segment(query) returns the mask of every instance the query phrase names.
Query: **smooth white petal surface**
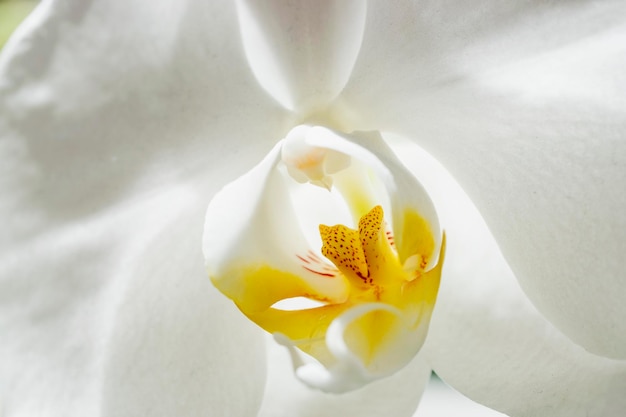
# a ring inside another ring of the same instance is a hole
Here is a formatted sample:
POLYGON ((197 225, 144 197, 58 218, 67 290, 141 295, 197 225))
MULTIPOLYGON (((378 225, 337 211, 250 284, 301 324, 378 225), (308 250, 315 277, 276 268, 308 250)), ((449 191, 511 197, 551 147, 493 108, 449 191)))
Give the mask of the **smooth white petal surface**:
POLYGON ((138 257, 144 261, 128 267, 133 269, 127 282, 121 283, 123 295, 115 315, 115 325, 108 344, 102 391, 103 416, 115 416, 148 414, 152 416, 205 416, 210 409, 213 415, 252 416, 258 410, 262 385, 258 377, 264 373, 266 363, 264 342, 260 331, 214 288, 204 274, 203 259, 198 246, 202 232, 197 223, 205 211, 205 199, 198 199, 171 218, 164 231, 156 235, 138 257))
POLYGON ((439 295, 424 353, 433 368, 447 383, 474 400, 512 416, 585 416, 589 415, 618 416, 626 407, 626 361, 617 361, 593 355, 568 339, 536 310, 523 293, 476 209, 460 187, 438 162, 413 145, 404 144, 394 148, 406 163, 413 162, 413 171, 420 177, 435 203, 448 239, 447 252, 439 295))
POLYGON ((416 357, 407 367, 390 377, 372 383, 356 391, 339 395, 323 393, 309 388, 296 379, 290 364, 290 359, 286 349, 272 340, 268 341, 268 375, 267 386, 259 417, 313 417, 342 416, 377 417, 383 415, 391 415, 395 417, 411 416, 418 404, 422 393, 429 379, 430 369, 421 356, 416 357))
POLYGON ((368 15, 367 30, 353 76, 343 95, 344 115, 353 117, 354 129, 386 129, 404 134, 431 151, 456 177, 478 207, 498 241, 519 282, 537 308, 563 332, 590 351, 616 358, 626 358, 626 282, 623 278, 625 263, 626 195, 622 192, 626 183, 626 97, 626 44, 625 3, 624 2, 490 2, 461 4, 454 2, 387 8, 372 1, 368 15))
POLYGON ((335 98, 343 88, 348 80, 360 48, 365 23, 367 3, 359 0, 344 0, 296 1, 274 0, 268 1, 240 0, 237 2, 242 36, 247 58, 258 81, 275 99, 287 109, 302 113, 319 110, 335 98))
POLYGON ((282 115, 250 74, 238 35, 235 6, 228 2, 153 2, 129 6, 102 1, 45 1, 2 53, 0 77, 0 214, 7 220, 0 238, 0 335, 0 395, 4 416, 33 415, 85 416, 121 410, 139 413, 156 406, 143 400, 168 395, 164 410, 186 415, 205 411, 210 403, 214 414, 230 415, 250 412, 261 399, 264 375, 257 365, 262 354, 251 335, 243 345, 231 332, 238 324, 225 328, 233 312, 219 308, 202 267, 198 264, 204 208, 217 188, 255 162, 281 134, 282 115), (217 360, 209 354, 222 355, 231 349, 247 349, 235 370, 230 359, 217 360), (199 374, 184 373, 197 365, 199 374))

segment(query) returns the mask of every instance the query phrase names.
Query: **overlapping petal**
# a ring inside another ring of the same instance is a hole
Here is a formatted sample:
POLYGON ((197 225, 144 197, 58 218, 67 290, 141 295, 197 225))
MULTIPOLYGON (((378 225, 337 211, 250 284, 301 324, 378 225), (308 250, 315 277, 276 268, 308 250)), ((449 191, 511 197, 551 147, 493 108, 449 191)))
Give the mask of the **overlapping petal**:
POLYGON ((235 7, 228 2, 153 2, 143 5, 114 5, 108 2, 52 1, 43 3, 2 52, 0 126, 2 216, 7 220, 2 236, 0 391, 3 412, 9 415, 47 414, 69 416, 144 409, 147 399, 164 403, 163 412, 190 415, 214 406, 214 412, 247 415, 258 406, 263 387, 261 335, 239 321, 225 328, 224 321, 232 318, 227 306, 214 299, 207 287, 199 249, 192 249, 199 241, 208 197, 222 182, 240 173, 272 145, 261 139, 277 137, 284 116, 258 86, 249 71, 238 37, 235 7), (236 365, 218 357, 242 348, 236 365), (246 344, 230 337, 234 325, 246 344), (195 288, 207 289, 205 298, 190 293, 195 288), (175 342, 167 337, 172 331, 180 338, 175 342), (211 369, 209 373, 198 373, 192 368, 211 369), (178 234, 192 229, 198 233, 184 236, 178 234))
POLYGON ((626 358, 626 323, 624 267, 624 217, 626 173, 624 167, 626 119, 624 40, 626 32, 624 2, 541 3, 495 2, 461 5, 456 2, 438 2, 426 7, 417 4, 408 13, 405 7, 388 7, 371 2, 364 43, 351 80, 342 96, 346 116, 354 115, 354 128, 391 130, 409 137, 432 152, 459 180, 486 219, 522 287, 539 310, 563 332, 590 351, 616 358, 626 358))
POLYGON ((623 394, 626 384, 626 361, 613 360, 591 354, 567 338, 538 312, 523 293, 479 213, 467 196, 443 166, 422 150, 404 140, 395 149, 405 162, 414 161, 412 171, 419 175, 434 201, 447 232, 448 248, 441 289, 424 353, 436 372, 448 383, 472 399, 512 416, 553 416, 620 415, 626 406, 623 394))

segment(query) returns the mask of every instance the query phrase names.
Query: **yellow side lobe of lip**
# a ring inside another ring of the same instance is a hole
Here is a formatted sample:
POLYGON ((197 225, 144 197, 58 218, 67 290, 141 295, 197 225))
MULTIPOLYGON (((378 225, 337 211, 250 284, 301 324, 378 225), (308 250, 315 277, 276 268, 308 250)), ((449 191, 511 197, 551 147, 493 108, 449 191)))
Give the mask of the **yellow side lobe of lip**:
POLYGON ((405 210, 403 218, 403 225, 399 233, 398 245, 397 249, 400 262, 404 263, 408 258, 417 254, 422 257, 419 267, 424 268, 428 262, 429 256, 434 254, 435 243, 427 221, 416 212, 412 210, 405 210))
MULTIPOLYGON (((306 297, 315 300, 328 303, 339 303, 345 301, 345 294, 324 294, 314 288, 302 277, 290 272, 271 267, 267 265, 250 265, 232 270, 222 274, 230 279, 219 279, 212 277, 213 283, 219 290, 236 303, 242 312, 247 315, 264 311, 280 300, 296 297, 306 297)), ((339 276, 331 279, 345 279, 339 276)))

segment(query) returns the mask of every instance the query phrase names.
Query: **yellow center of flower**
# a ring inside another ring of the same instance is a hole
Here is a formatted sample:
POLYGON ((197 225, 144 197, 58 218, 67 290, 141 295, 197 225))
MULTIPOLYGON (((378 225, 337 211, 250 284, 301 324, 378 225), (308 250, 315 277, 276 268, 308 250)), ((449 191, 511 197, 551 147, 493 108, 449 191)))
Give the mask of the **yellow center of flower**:
POLYGON ((352 286, 357 292, 382 291, 381 286, 391 283, 394 277, 401 277, 406 274, 402 269, 397 256, 392 249, 390 239, 384 229, 382 206, 377 206, 360 218, 358 230, 354 230, 342 225, 331 226, 319 225, 320 233, 323 243, 322 254, 334 263, 337 268, 350 282, 352 286))
POLYGON ((365 366, 377 371, 385 366, 376 361, 392 353, 398 344, 402 345, 407 332, 417 332, 420 326, 427 327, 437 294, 441 271, 443 248, 437 265, 429 271, 423 271, 435 244, 425 222, 415 213, 406 217, 416 220, 412 224, 411 233, 421 234, 420 242, 427 241, 420 249, 427 249, 422 253, 414 253, 403 266, 396 251, 392 233, 386 230, 382 206, 376 206, 360 218, 357 231, 343 225, 319 226, 323 245, 320 251, 333 265, 313 253, 295 255, 301 265, 302 273, 310 273, 322 281, 342 280, 346 283, 347 293, 338 299, 326 294, 315 284, 289 272, 272 270, 261 267, 247 273, 247 295, 243 297, 232 297, 240 308, 250 319, 269 332, 285 335, 295 345, 327 366, 333 364, 336 359, 329 351, 325 337, 329 327, 334 320, 354 307, 369 303, 381 303, 389 306, 397 314, 378 309, 363 315, 349 324, 344 333, 345 343, 365 366), (292 297, 302 297, 323 302, 321 306, 296 310, 281 310, 272 305, 277 301, 292 297))
POLYGON ((274 336, 291 353, 297 378, 310 386, 328 392, 341 392, 353 389, 401 369, 419 352, 425 340, 438 291, 445 249, 445 238, 432 235, 439 227, 435 211, 424 189, 397 160, 378 132, 341 133, 319 126, 300 125, 296 127, 251 171, 223 189, 213 200, 208 209, 203 246, 208 269, 214 285, 234 302, 247 317, 274 336), (321 248, 311 248, 307 220, 318 215, 327 216, 332 207, 338 215, 347 208, 355 225, 320 225, 321 248), (322 196, 310 188, 311 184, 329 191, 322 196), (249 195, 253 205, 241 205, 241 198, 249 195), (382 206, 391 208, 387 220, 382 206), (303 360, 302 351, 315 358, 303 360))

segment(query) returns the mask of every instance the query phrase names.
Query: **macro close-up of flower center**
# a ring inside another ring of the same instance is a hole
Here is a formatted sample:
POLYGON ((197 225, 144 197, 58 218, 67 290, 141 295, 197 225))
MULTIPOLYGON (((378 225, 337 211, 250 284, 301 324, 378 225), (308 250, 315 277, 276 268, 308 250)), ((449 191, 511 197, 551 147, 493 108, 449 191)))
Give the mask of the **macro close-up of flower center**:
POLYGON ((294 364, 298 377, 306 384, 324 391, 339 392, 350 390, 399 370, 416 355, 425 341, 440 282, 444 248, 434 207, 419 183, 402 165, 377 132, 342 134, 324 127, 301 125, 294 128, 257 167, 216 195, 208 209, 205 227, 204 250, 210 277, 217 288, 234 301, 245 315, 297 354, 294 348, 311 355, 316 361, 294 364), (240 198, 255 191, 260 193, 257 205, 241 208, 240 198), (324 218, 324 212, 343 223, 329 225, 315 222, 324 218), (308 308, 296 309, 298 299, 308 302, 308 308))

